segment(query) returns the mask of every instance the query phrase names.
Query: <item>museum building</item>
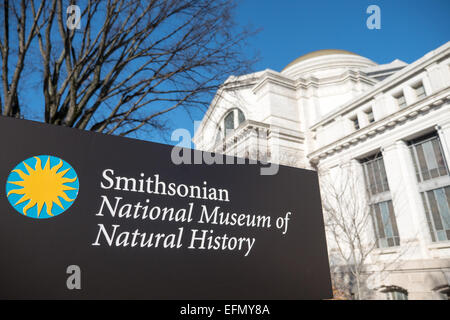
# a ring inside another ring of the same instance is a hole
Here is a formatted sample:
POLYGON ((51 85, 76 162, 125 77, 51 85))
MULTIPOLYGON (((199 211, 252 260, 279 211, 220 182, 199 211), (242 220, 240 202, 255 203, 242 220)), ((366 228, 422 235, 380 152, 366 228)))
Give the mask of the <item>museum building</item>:
MULTIPOLYGON (((319 171, 325 223, 327 223, 327 210, 347 210, 348 217, 365 214, 363 207, 367 208, 370 218, 364 226, 363 247, 369 250, 364 261, 364 283, 365 297, 375 299, 450 299, 450 41, 410 64, 397 59, 387 64, 378 64, 360 55, 344 50, 320 50, 303 55, 290 63, 280 72, 269 69, 239 77, 230 76, 217 92, 195 134, 194 140, 197 149, 319 171), (342 189, 342 199, 329 200, 329 186, 342 189), (351 204, 360 203, 365 205, 357 207, 351 204)), ((339 251, 348 249, 340 247, 339 237, 327 228, 328 249, 332 270, 347 263, 339 251)))

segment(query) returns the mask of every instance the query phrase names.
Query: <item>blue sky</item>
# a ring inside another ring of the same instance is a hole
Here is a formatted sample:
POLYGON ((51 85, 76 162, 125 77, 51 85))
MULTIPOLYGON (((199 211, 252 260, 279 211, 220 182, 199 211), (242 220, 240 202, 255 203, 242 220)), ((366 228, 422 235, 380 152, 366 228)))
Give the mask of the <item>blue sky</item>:
MULTIPOLYGON (((280 72, 291 61, 300 56, 309 52, 321 49, 345 49, 361 55, 381 64, 390 62, 397 58, 410 64, 430 51, 450 40, 450 0, 429 0, 425 1, 413 0, 385 0, 381 1, 349 0, 317 0, 313 1, 297 0, 240 0, 236 10, 237 20, 240 25, 249 25, 262 31, 250 40, 246 50, 248 55, 259 52, 259 60, 254 67, 255 71, 269 68, 280 72), (369 16, 366 12, 367 7, 373 3, 381 8, 381 30, 369 30, 366 26, 366 21, 369 16)), ((193 132, 193 121, 180 110, 171 114, 171 120, 177 128, 182 127, 193 132)), ((151 137, 154 142, 172 143, 168 135, 165 140, 161 137, 151 137)), ((194 112, 194 120, 202 120, 202 112, 194 112)))
MULTIPOLYGON (((260 29, 259 33, 250 39, 244 53, 249 57, 258 54, 259 58, 253 69, 257 71, 269 68, 280 72, 289 62, 306 53, 321 49, 345 49, 361 55, 381 64, 390 62, 397 58, 410 64, 430 51, 450 40, 450 0, 307 0, 237 0, 236 21, 239 26, 250 26, 254 29, 260 29), (366 26, 366 21, 369 16, 366 12, 367 6, 374 4, 381 8, 381 30, 369 30, 366 26)), ((171 129, 184 128, 189 130, 192 136, 194 129, 194 120, 201 121, 204 111, 194 109, 189 116, 183 109, 177 109, 163 117, 171 129)), ((36 101, 42 100, 39 85, 23 96, 25 104, 29 106, 28 118, 40 120, 42 116, 39 108, 34 108, 36 101)), ((176 144, 176 141, 171 141, 171 131, 166 131, 158 135, 154 133, 150 135, 144 132, 136 136, 141 139, 168 144, 176 144)))
POLYGON ((434 49, 450 40, 450 0, 429 0, 425 1, 415 0, 387 0, 383 1, 347 0, 317 0, 313 1, 287 0, 269 1, 243 0, 238 10, 238 21, 242 24, 250 24, 264 29, 251 42, 251 49, 259 49, 261 59, 257 65, 257 69, 270 68, 279 71, 291 61, 304 54, 319 49, 345 49, 369 58, 378 63, 386 63, 398 58, 409 63, 419 58, 429 51, 434 49), (372 4, 378 5, 381 10, 381 30, 369 30, 366 26, 366 19, 370 16, 366 12, 367 7, 372 4))

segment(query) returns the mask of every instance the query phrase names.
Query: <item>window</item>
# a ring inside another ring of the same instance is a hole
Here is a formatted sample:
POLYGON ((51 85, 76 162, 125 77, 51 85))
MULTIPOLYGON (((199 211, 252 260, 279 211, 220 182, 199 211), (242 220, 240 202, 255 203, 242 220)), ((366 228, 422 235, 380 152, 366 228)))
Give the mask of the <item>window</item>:
POLYGON ((245 121, 245 117, 243 113, 240 109, 237 109, 238 113, 238 123, 239 125, 243 122, 245 121))
POLYGON ((246 120, 244 113, 239 109, 236 108, 232 109, 228 112, 220 123, 217 129, 217 133, 215 139, 215 143, 216 145, 220 143, 224 138, 235 130, 242 123, 246 120))
POLYGON ((395 98, 397 102, 397 106, 398 104, 399 108, 403 108, 406 107, 407 103, 406 102, 405 96, 404 96, 403 92, 401 93, 395 97, 395 98))
POLYGON ((374 227, 375 232, 377 239, 377 247, 380 248, 391 247, 400 245, 400 239, 397 226, 396 219, 393 208, 391 199, 388 201, 382 202, 372 205, 372 211, 374 227))
POLYGON ((408 300, 408 297, 406 291, 388 291, 387 290, 386 295, 387 300, 408 300))
POLYGON ((446 241, 450 240, 450 185, 445 187, 432 190, 421 193, 423 202, 425 207, 426 216, 429 228, 431 232, 431 237, 433 242, 440 241, 446 241))
POLYGON ((369 190, 370 195, 376 195, 384 192, 389 191, 389 188, 386 174, 383 159, 381 156, 368 160, 363 163, 364 174, 365 173, 366 184, 369 190))
POLYGON ((393 291, 391 292, 387 292, 387 300, 408 300, 408 298, 406 294, 402 292, 397 291, 393 291))
POLYGON ((435 133, 431 137, 420 140, 417 142, 411 142, 410 147, 412 154, 417 178, 419 182, 421 182, 439 177, 448 175, 449 173, 445 160, 439 138, 435 133))
POLYGON ((421 99, 426 97, 426 94, 425 89, 422 82, 421 82, 412 88, 414 89, 417 99, 421 99))
POLYGON ((450 240, 450 178, 449 171, 444 156, 440 140, 436 133, 418 139, 410 143, 410 147, 417 179, 419 183, 419 188, 430 233, 433 242, 450 240))
POLYGON ((375 121, 373 111, 373 109, 371 108, 365 111, 365 112, 367 119, 367 120, 369 124, 374 122, 375 121))
POLYGON ((361 129, 360 128, 359 121, 358 122, 358 118, 355 114, 355 116, 349 119, 352 121, 354 129, 357 130, 361 129))
POLYGON ((230 112, 225 118, 224 123, 225 131, 226 135, 232 130, 235 128, 234 125, 234 112, 230 112))
POLYGON ((408 300, 408 291, 400 287, 393 285, 390 286, 382 286, 380 291, 386 295, 386 299, 389 300, 408 300))
POLYGON ((443 300, 450 300, 450 286, 448 285, 444 285, 437 288, 432 290, 435 291, 439 294, 440 294, 443 300))
POLYGON ((245 121, 245 116, 243 112, 239 109, 235 108, 236 109, 233 109, 225 116, 223 125, 225 133, 225 137, 226 136, 231 133, 237 128, 238 128, 241 123, 245 121))
POLYGON ((390 193, 383 158, 380 156, 376 156, 365 160, 362 164, 365 178, 366 185, 368 189, 373 226, 376 239, 377 248, 391 247, 400 245, 400 239, 397 224, 390 193))

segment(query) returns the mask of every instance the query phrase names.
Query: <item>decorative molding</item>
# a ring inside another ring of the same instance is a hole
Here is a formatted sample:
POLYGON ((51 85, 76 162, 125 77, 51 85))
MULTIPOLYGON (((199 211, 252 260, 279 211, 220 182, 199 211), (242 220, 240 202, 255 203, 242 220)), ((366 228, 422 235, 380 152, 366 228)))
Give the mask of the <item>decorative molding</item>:
POLYGON ((319 159, 323 159, 343 148, 347 148, 352 145, 355 145, 359 142, 365 139, 367 135, 371 137, 382 133, 406 122, 416 118, 421 115, 427 113, 432 109, 438 109, 446 102, 450 101, 448 94, 450 92, 450 88, 446 88, 438 92, 425 98, 378 121, 353 133, 348 135, 313 152, 307 155, 311 162, 316 163, 319 159), (338 149, 338 145, 343 147, 338 149), (436 103, 438 100, 440 103, 436 103))
POLYGON ((347 103, 336 111, 334 111, 325 116, 309 129, 314 130, 333 118, 335 118, 337 114, 349 112, 372 99, 379 94, 384 92, 394 87, 409 78, 446 57, 450 55, 450 42, 447 43, 435 50, 430 52, 418 60, 377 84, 373 89, 354 99, 347 103))

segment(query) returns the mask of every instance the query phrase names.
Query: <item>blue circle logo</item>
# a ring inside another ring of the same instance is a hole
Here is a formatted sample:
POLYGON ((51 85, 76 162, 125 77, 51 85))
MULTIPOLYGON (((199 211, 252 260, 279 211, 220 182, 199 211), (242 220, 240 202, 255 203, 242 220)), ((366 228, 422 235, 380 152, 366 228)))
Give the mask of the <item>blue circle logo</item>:
POLYGON ((30 158, 20 163, 13 169, 8 177, 6 185, 6 194, 9 202, 15 210, 24 215, 31 218, 42 219, 52 218, 66 211, 73 203, 78 195, 79 187, 79 181, 76 173, 72 166, 63 160, 57 157, 45 155, 30 158))

